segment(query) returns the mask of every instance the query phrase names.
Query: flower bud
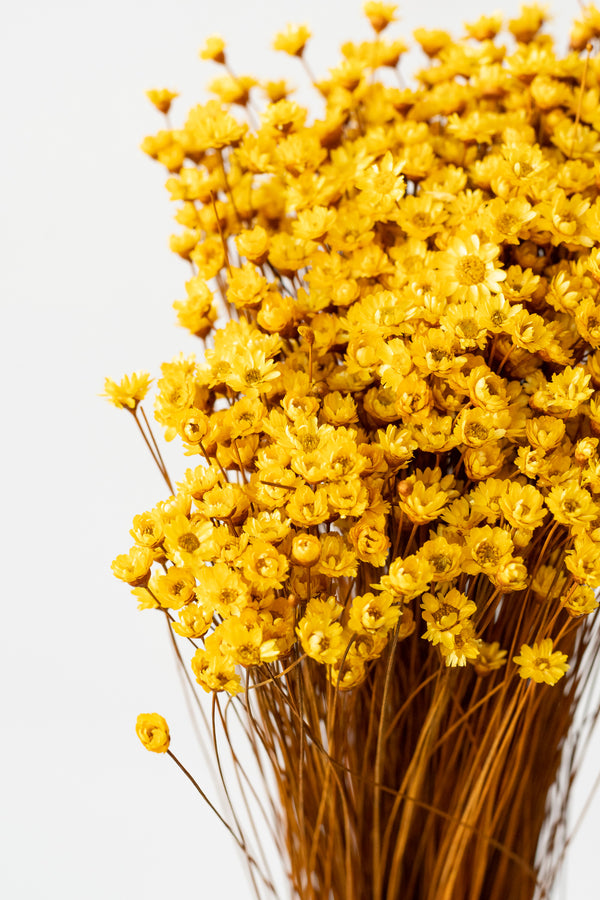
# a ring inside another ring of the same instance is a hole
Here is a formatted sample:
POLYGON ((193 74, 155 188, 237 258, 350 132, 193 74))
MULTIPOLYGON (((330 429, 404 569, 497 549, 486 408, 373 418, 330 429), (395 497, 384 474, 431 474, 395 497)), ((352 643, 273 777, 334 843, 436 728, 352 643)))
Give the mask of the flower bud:
POLYGON ((166 752, 169 748, 170 738, 168 725, 165 719, 160 715, 156 713, 138 714, 136 725, 136 732, 144 747, 151 752, 162 753, 166 752))
POLYGON ((598 444, 598 438, 592 438, 589 437, 581 439, 576 443, 574 453, 575 460, 579 463, 582 464, 586 462, 593 457, 597 450, 598 444))
POLYGON ((311 567, 317 563, 321 555, 321 545, 318 537, 308 534, 297 534, 292 541, 291 557, 294 564, 307 567, 311 567))

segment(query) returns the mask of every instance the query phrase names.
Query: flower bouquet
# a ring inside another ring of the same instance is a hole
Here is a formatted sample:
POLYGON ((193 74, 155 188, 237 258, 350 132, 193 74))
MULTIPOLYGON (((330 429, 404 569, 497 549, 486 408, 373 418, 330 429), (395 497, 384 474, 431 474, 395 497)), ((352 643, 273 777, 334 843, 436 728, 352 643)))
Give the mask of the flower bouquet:
MULTIPOLYGON (((142 148, 169 171, 167 184, 181 229, 170 246, 191 267, 184 300, 175 302, 179 323, 200 339, 201 355, 163 364, 154 411, 167 440, 179 439, 190 466, 179 483, 172 484, 142 405, 151 380, 145 372, 106 383, 106 396, 131 414, 166 481, 168 495, 133 520, 134 547, 112 563, 115 575, 130 585, 140 607, 166 617, 181 662, 212 699, 212 730, 237 717, 265 774, 272 809, 266 811, 232 744, 232 755, 249 798, 273 825, 292 894, 304 900, 525 900, 548 897, 565 847, 565 813, 573 767, 577 706, 594 670, 600 642, 595 612, 600 578, 600 163, 600 11, 586 6, 574 24, 566 56, 557 55, 540 6, 528 6, 504 27, 500 13, 467 25, 460 41, 441 30, 418 29, 413 35, 428 60, 409 88, 398 74, 406 43, 385 37, 396 7, 367 1, 372 40, 342 45, 342 60, 323 81, 315 79, 304 58, 310 30, 296 25, 275 36, 275 48, 297 58, 321 101, 315 117, 294 101, 286 81, 261 82, 233 71, 222 39, 210 37, 200 55, 222 68, 209 101, 192 108, 180 128, 169 124, 172 91, 148 92, 167 122, 142 148)), ((219 810, 171 748, 167 721, 154 712, 140 715, 136 731, 147 748, 174 758, 244 851, 257 897, 278 895, 235 813, 219 810)))

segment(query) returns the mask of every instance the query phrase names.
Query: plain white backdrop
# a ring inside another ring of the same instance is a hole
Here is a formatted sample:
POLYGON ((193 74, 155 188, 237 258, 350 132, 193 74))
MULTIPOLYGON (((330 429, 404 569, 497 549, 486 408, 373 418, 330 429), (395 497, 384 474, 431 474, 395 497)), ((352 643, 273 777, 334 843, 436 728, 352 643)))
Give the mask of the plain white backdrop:
MULTIPOLYGON (((145 89, 167 87, 182 92, 174 107, 174 122, 204 97, 203 86, 220 72, 197 57, 199 48, 210 33, 223 34, 236 73, 287 78, 300 87, 297 98, 313 103, 300 64, 270 50, 271 37, 289 22, 309 24, 315 33, 306 54, 318 77, 336 63, 341 42, 370 36, 358 0, 237 0, 55 1, 24 0, 4 10, 0 44, 2 137, 0 141, 1 235, 3 482, 2 543, 5 567, 0 662, 2 672, 0 891, 7 900, 100 900, 250 897, 243 865, 230 839, 169 759, 144 752, 133 731, 137 712, 160 711, 170 722, 174 748, 213 798, 210 773, 197 749, 162 618, 138 611, 129 591, 110 574, 109 561, 129 547, 131 518, 164 496, 164 487, 128 417, 97 398, 105 378, 144 368, 156 374, 162 361, 200 348, 176 323, 171 301, 183 296, 187 268, 167 249, 173 212, 164 187, 165 173, 138 150, 143 137, 162 128, 161 118, 144 96, 145 89)), ((463 22, 495 9, 495 2, 426 0, 402 9, 392 34, 407 39, 416 26, 447 27, 458 37, 463 22)), ((596 801, 574 843, 557 899, 597 897, 595 833, 600 825, 600 804, 596 801)), ((576 1, 564 0, 551 26, 564 50, 576 1)), ((599 766, 597 741, 577 787, 578 804, 589 793, 599 766)), ((186 463, 169 447, 168 461, 176 479, 186 463)), ((509 0, 503 10, 514 16, 519 4, 509 0)))

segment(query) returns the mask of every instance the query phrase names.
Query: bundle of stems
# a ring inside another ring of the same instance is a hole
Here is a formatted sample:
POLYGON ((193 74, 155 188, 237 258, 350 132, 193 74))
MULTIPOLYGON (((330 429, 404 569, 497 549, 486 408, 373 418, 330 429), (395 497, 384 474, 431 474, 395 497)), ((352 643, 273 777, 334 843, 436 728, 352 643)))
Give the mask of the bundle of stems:
MULTIPOLYGON (((406 654, 397 654, 395 645, 367 683, 351 692, 338 693, 323 676, 318 665, 307 662, 285 678, 285 685, 264 687, 253 695, 258 712, 253 716, 262 749, 266 748, 276 775, 295 895, 304 898, 414 898, 420 900, 548 897, 565 851, 566 807, 573 769, 571 757, 563 755, 565 737, 571 729, 581 687, 575 676, 554 692, 536 692, 531 685, 514 685, 504 672, 484 680, 455 669, 442 670, 416 640, 406 654), (565 790, 548 805, 548 795, 562 765, 568 774, 565 790), (546 840, 538 846, 543 828, 546 840)), ((588 626, 563 643, 575 665, 588 675, 598 655, 598 627, 588 626)))
MULTIPOLYGON (((304 58, 309 29, 290 26, 273 45, 301 61, 324 101, 324 117, 307 124, 307 111, 289 99, 289 86, 233 74, 221 38, 210 37, 201 55, 226 70, 210 87, 217 98, 193 108, 182 128, 167 127, 142 146, 169 170, 168 185, 183 229, 171 246, 192 268, 186 299, 175 303, 179 321, 203 342, 203 360, 181 357, 163 365, 156 401, 155 418, 197 463, 174 488, 141 404, 151 384, 146 372, 106 383, 106 396, 131 413, 166 482, 170 496, 133 520, 134 547, 113 562, 115 575, 130 585, 141 607, 164 615, 180 661, 192 647, 191 668, 198 684, 213 696, 212 736, 218 771, 223 776, 216 730, 223 728, 248 805, 265 812, 264 798, 244 771, 228 718, 235 711, 264 776, 292 893, 304 900, 524 900, 548 897, 566 848, 566 809, 584 731, 598 716, 576 717, 595 670, 600 638, 595 614, 600 574, 600 202, 598 93, 600 12, 590 5, 574 25, 569 53, 558 59, 540 7, 530 6, 507 24, 511 50, 499 42, 503 16, 482 16, 455 42, 443 31, 420 29, 414 35, 429 60, 413 88, 388 86, 407 45, 382 39, 396 9, 386 3, 365 3, 374 40, 343 46, 343 60, 326 81, 315 82, 304 58), (258 121, 254 94, 260 86, 269 100, 258 121)), ((261 859, 231 803, 232 821, 213 807, 248 858, 255 894, 276 893, 261 859)), ((169 726, 158 713, 139 716, 137 732, 147 749, 172 756, 206 800, 208 796, 170 749, 169 726)), ((168 117, 173 91, 149 91, 154 106, 168 117)))

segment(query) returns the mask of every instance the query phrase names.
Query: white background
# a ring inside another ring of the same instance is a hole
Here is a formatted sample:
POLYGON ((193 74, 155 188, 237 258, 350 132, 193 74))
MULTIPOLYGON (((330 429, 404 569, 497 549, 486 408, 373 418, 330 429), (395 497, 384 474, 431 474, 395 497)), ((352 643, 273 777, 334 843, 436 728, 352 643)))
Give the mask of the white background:
MULTIPOLYGON (((173 213, 164 188, 165 172, 138 150, 142 138, 163 125, 143 93, 149 87, 170 87, 183 93, 174 110, 174 121, 201 99, 204 84, 221 72, 196 56, 207 35, 218 31, 226 38, 231 62, 237 73, 286 78, 306 86, 300 64, 270 50, 271 37, 288 22, 309 24, 316 34, 306 54, 318 77, 337 62, 340 42, 370 37, 358 0, 169 1, 26 0, 5 8, 0 35, 1 97, 0 171, 1 175, 2 433, 4 579, 0 663, 2 669, 0 891, 9 900, 131 898, 250 897, 242 864, 227 835, 169 759, 144 752, 133 731, 139 711, 159 711, 169 719, 175 750, 213 797, 209 773, 196 747, 161 617, 139 612, 127 589, 110 575, 109 562, 128 547, 131 518, 164 496, 163 485, 128 417, 97 398, 105 379, 141 368, 156 373, 162 361, 197 349, 195 341, 175 325, 171 301, 182 297, 188 270, 166 247, 173 213)), ((408 38, 416 26, 447 27, 458 37, 463 22, 495 8, 488 0, 451 3, 426 1, 409 6, 389 35, 408 38)), ((596 898, 594 839, 600 816, 596 801, 573 847, 567 872, 557 897, 596 898)), ((552 27, 563 50, 575 1, 563 3, 552 27)), ((581 779, 579 797, 588 794, 598 768, 598 744, 581 779)), ((184 463, 173 452, 168 456, 176 478, 184 463)), ((519 4, 506 1, 504 11, 514 16, 519 4)), ((312 96, 305 88, 296 95, 304 103, 312 96)))

